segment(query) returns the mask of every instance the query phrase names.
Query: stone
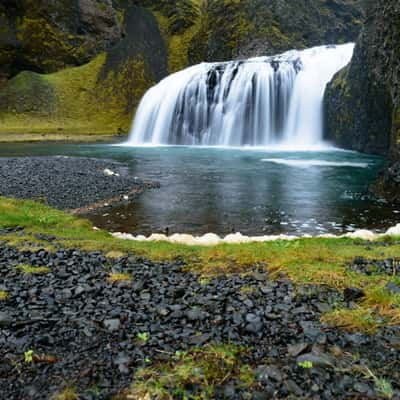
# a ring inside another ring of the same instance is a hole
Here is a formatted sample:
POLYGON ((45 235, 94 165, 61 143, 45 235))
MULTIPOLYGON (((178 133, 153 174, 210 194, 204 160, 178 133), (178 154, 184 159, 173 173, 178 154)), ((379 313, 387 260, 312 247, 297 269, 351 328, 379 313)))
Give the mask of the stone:
POLYGON ((348 302, 358 300, 364 297, 365 297, 365 295, 364 291, 358 288, 352 287, 348 287, 350 288, 345 288, 343 293, 345 301, 348 302))
POLYGON ((292 345, 289 345, 288 348, 288 352, 289 356, 294 357, 296 357, 302 353, 308 348, 308 344, 303 342, 292 345))
POLYGON ((13 323, 13 319, 8 313, 0 311, 0 327, 7 327, 13 323))
POLYGON ((356 382, 353 387, 356 392, 364 394, 368 392, 370 389, 370 388, 366 383, 360 382, 356 382))
POLYGON ((400 294, 400 286, 392 282, 388 282, 385 288, 393 294, 400 294))
POLYGON ((111 333, 120 329, 121 324, 119 319, 106 319, 108 320, 104 320, 103 324, 111 333))
POLYGON ((260 382, 264 382, 266 383, 271 379, 277 382, 282 382, 283 378, 283 376, 279 369, 275 366, 271 365, 268 365, 264 366, 259 366, 255 371, 256 376, 257 378, 260 382))
POLYGON ((318 367, 325 367, 334 365, 334 359, 326 354, 316 355, 312 353, 306 353, 308 354, 304 354, 297 357, 297 364, 300 364, 308 361, 312 363, 313 366, 318 367))

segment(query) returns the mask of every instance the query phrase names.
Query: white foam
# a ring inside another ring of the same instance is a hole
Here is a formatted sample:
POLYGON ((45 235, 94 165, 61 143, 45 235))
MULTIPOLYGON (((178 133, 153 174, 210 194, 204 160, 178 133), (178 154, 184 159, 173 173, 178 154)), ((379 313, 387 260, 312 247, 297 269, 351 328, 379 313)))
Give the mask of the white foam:
POLYGON ((324 160, 312 159, 307 160, 293 159, 269 158, 265 158, 260 160, 263 162, 268 162, 273 163, 290 166, 291 167, 306 168, 318 166, 319 167, 347 167, 362 168, 366 168, 370 165, 367 163, 345 162, 337 162, 324 160))
POLYGON ((170 237, 163 234, 153 234, 148 237, 141 235, 135 236, 131 234, 118 232, 112 234, 112 236, 121 239, 142 242, 149 242, 160 241, 178 244, 190 245, 209 246, 213 246, 221 244, 231 244, 258 243, 281 240, 286 241, 290 241, 307 238, 325 238, 334 239, 343 238, 360 239, 369 241, 373 241, 386 236, 400 236, 400 223, 394 227, 389 228, 386 232, 381 234, 368 230, 359 230, 341 235, 325 234, 314 236, 307 234, 301 236, 287 235, 282 234, 278 235, 252 236, 247 236, 240 233, 230 234, 224 237, 221 237, 213 233, 208 233, 201 236, 195 236, 188 234, 174 234, 170 237))

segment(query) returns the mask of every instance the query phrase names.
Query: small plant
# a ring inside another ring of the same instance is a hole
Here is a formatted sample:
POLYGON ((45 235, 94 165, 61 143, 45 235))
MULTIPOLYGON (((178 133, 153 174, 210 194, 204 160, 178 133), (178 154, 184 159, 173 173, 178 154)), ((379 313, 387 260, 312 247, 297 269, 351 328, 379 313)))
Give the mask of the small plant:
POLYGON ((111 283, 120 282, 128 282, 132 280, 132 276, 128 274, 124 273, 110 273, 107 280, 111 283))
POLYGON ((255 293, 257 289, 255 287, 249 286, 243 286, 240 290, 241 295, 243 296, 247 296, 255 293))
POLYGON ((210 278, 205 277, 201 277, 200 279, 199 277, 199 281, 200 285, 204 285, 205 286, 210 284, 211 280, 210 278))
POLYGON ((215 393, 216 388, 226 382, 234 379, 238 387, 249 388, 254 384, 254 372, 250 366, 244 363, 243 356, 245 355, 244 350, 231 345, 208 345, 201 348, 192 349, 187 352, 177 352, 172 360, 166 360, 149 367, 142 368, 136 371, 134 385, 128 390, 126 398, 137 399, 170 399, 174 398, 185 399, 211 399, 216 398, 215 393))
POLYGON ((9 293, 3 290, 0 290, 0 301, 4 301, 7 300, 7 299, 9 295, 7 294, 9 293))
POLYGON ((175 353, 174 358, 178 360, 182 358, 187 356, 188 352, 184 351, 177 350, 175 353))
POLYGON ((392 386, 390 382, 382 378, 378 378, 373 382, 375 382, 375 386, 378 393, 382 396, 388 399, 392 399, 394 394, 392 386))
POLYGON ((147 342, 149 339, 149 334, 146 332, 142 332, 144 333, 138 333, 137 336, 138 339, 143 342, 147 342))
POLYGON ((374 382, 376 391, 381 396, 388 399, 392 399, 394 394, 394 392, 392 386, 390 382, 383 378, 379 378, 368 368, 366 368, 366 370, 365 374, 367 378, 371 378, 374 382))
POLYGON ((40 275, 49 273, 51 271, 50 268, 46 267, 35 267, 30 265, 24 264, 19 264, 17 268, 21 273, 29 275, 40 275))
POLYGON ((79 398, 79 396, 75 388, 71 387, 67 387, 52 397, 52 400, 78 400, 79 398))
POLYGON ((117 259, 121 258, 125 256, 125 253, 124 253, 120 251, 116 251, 110 250, 106 255, 107 258, 116 259, 117 259))
POLYGON ((313 368, 313 363, 310 361, 306 361, 308 360, 301 362, 298 363, 298 366, 304 369, 309 369, 313 368))
POLYGON ((29 350, 24 353, 24 359, 25 363, 32 363, 33 361, 33 354, 34 354, 33 350, 29 350))

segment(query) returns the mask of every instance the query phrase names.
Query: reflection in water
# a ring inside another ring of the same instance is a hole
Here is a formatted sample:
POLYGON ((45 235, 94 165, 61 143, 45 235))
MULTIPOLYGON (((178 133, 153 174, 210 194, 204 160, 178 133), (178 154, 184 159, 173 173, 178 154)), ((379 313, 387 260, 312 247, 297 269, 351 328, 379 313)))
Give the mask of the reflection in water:
POLYGON ((383 204, 368 196, 368 187, 384 162, 379 158, 341 151, 293 152, 173 147, 151 148, 131 148, 101 145, 17 145, 1 146, 0 155, 68 155, 105 158, 128 162, 132 175, 159 181, 162 188, 146 192, 131 204, 103 210, 97 215, 87 215, 95 224, 110 230, 141 234, 164 231, 167 226, 172 232, 203 234, 211 231, 222 235, 236 230, 248 235, 257 235, 287 233, 291 234, 306 233, 315 234, 327 232, 340 233, 358 228, 383 229, 398 223, 400 215, 395 205, 383 204))

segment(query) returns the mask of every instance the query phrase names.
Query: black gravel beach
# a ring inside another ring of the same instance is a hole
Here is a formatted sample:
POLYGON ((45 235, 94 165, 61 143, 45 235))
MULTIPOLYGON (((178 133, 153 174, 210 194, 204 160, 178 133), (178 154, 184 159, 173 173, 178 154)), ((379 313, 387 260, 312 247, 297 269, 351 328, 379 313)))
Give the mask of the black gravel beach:
MULTIPOLYGON (((10 293, 5 302, 1 303, 0 320, 0 399, 46 399, 66 385, 77 387, 80 394, 79 399, 109 399, 131 384, 136 370, 147 363, 171 359, 177 353, 197 346, 202 349, 209 343, 229 343, 248 348, 244 361, 254 368, 256 380, 251 389, 242 388, 235 380, 227 380, 217 387, 214 399, 373 399, 379 396, 373 380, 353 371, 376 371, 393 383, 394 399, 400 396, 399 327, 387 328, 372 336, 359 333, 351 334, 322 325, 319 321, 321 313, 339 303, 346 303, 348 307, 355 307, 350 289, 344 294, 331 289, 310 285, 296 287, 285 279, 272 281, 266 273, 255 268, 247 276, 233 275, 202 281, 199 276, 185 271, 183 262, 155 263, 133 256, 111 259, 98 252, 85 253, 77 249, 60 249, 53 254, 45 250, 21 251, 4 244, 0 249, 1 289, 10 293), (18 265, 48 268, 47 273, 26 275, 18 272, 18 265), (112 283, 108 278, 111 272, 122 272, 131 274, 132 280, 112 283), (24 363, 24 354, 33 348, 37 362, 24 363), (313 369, 306 369, 308 361, 313 369)), ((193 394, 198 394, 193 386, 193 394)))
POLYGON ((114 204, 130 200, 148 188, 153 188, 159 186, 154 183, 144 181, 131 175, 127 166, 122 163, 111 161, 85 158, 58 156, 60 157, 34 157, 0 158, 0 195, 18 198, 39 200, 57 208, 70 210, 88 207, 98 208, 107 204, 114 204))

